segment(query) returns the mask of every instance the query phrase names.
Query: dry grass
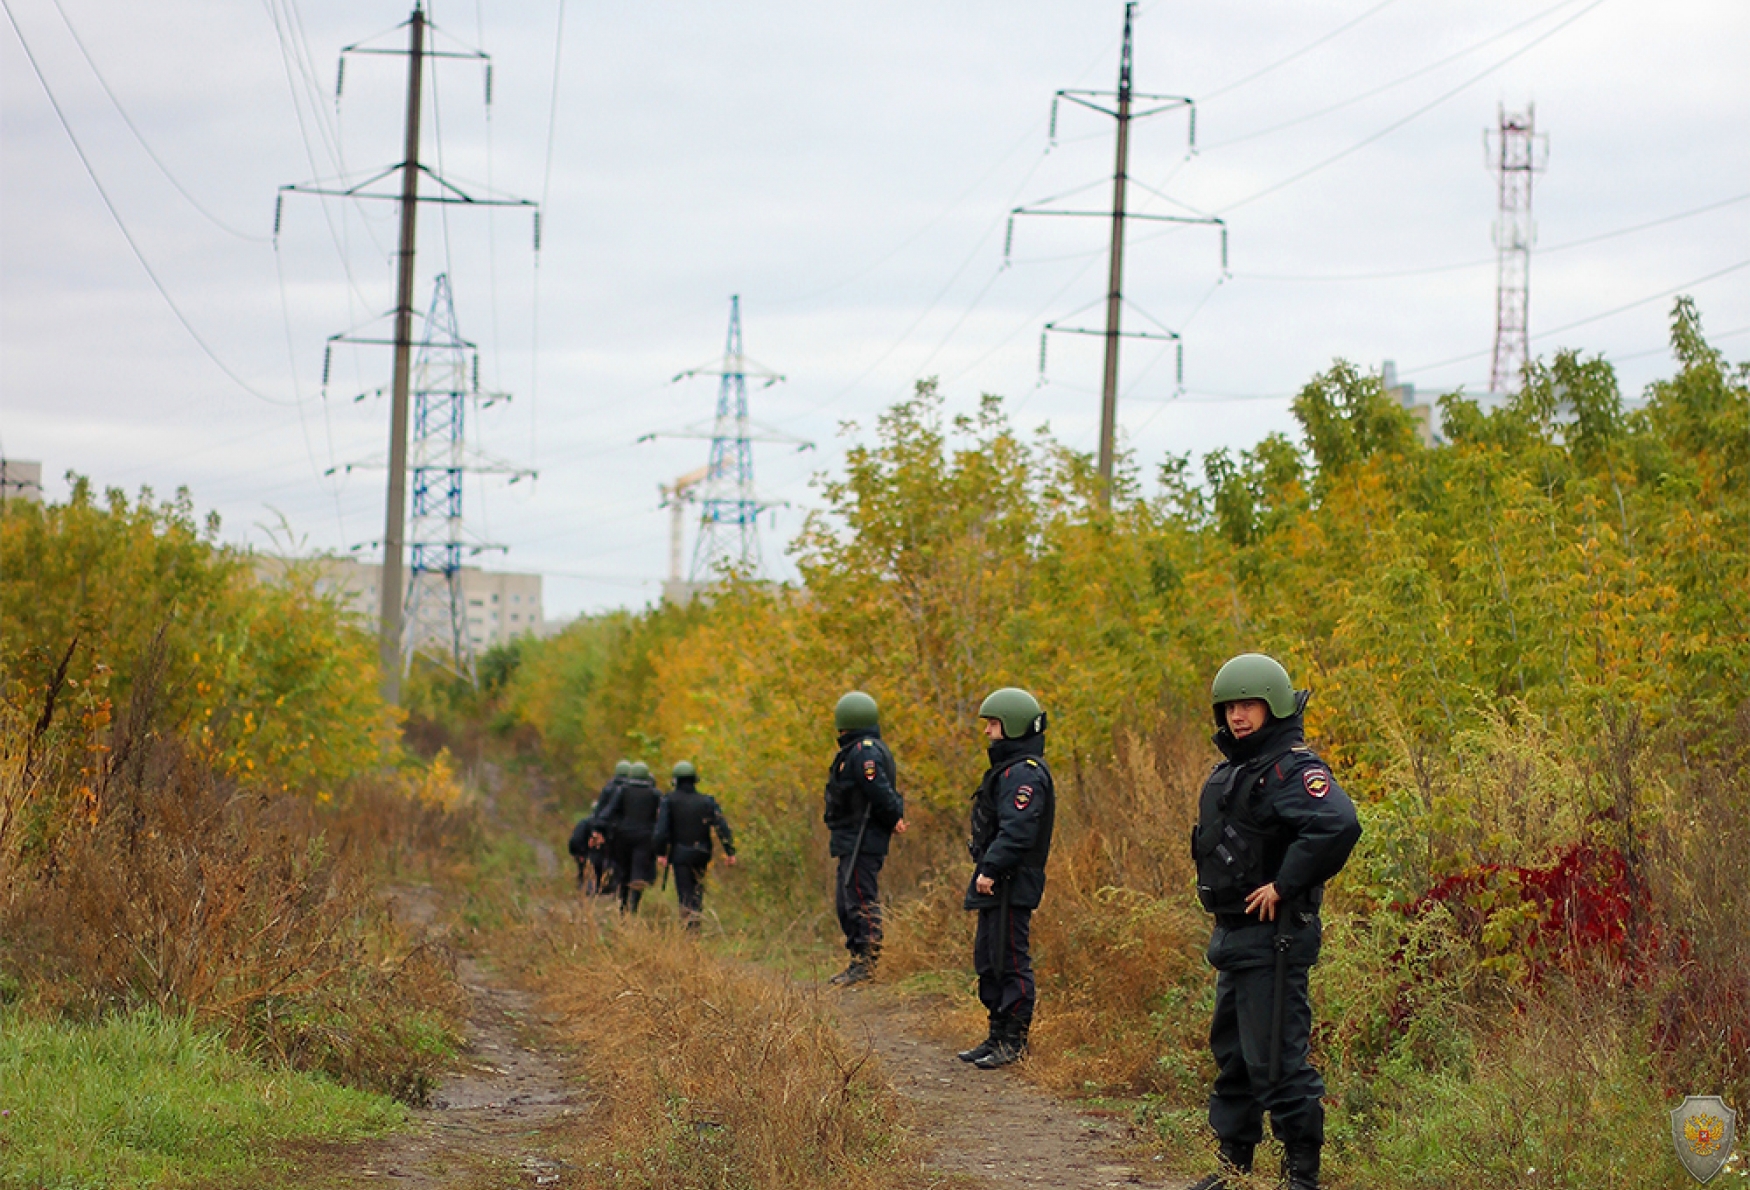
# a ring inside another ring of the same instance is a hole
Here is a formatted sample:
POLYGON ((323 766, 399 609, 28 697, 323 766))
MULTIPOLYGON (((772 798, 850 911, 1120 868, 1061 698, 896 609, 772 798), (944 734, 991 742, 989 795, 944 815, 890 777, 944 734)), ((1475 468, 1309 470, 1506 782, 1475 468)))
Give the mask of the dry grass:
POLYGON ((422 1101, 454 1040, 462 1003, 448 952, 406 937, 381 909, 373 890, 378 855, 389 852, 432 854, 455 820, 383 784, 360 786, 343 811, 326 810, 298 795, 250 790, 217 772, 195 745, 158 727, 156 670, 148 663, 118 721, 45 731, 12 706, 0 722, 0 818, 12 828, 0 843, 0 991, 33 1014, 88 1020, 144 1006, 224 1027, 234 1044, 413 1102, 422 1101))
POLYGON ((565 1020, 559 1031, 578 1045, 588 1082, 606 1090, 578 1161, 605 1183, 634 1187, 840 1187, 844 1190, 875 1190, 924 1185, 917 1143, 905 1122, 905 1109, 871 1050, 853 1045, 839 1033, 818 994, 745 965, 724 960, 672 927, 635 922, 600 926, 588 911, 548 918, 524 939, 540 949, 522 956, 523 963, 538 957, 544 998, 565 1020))

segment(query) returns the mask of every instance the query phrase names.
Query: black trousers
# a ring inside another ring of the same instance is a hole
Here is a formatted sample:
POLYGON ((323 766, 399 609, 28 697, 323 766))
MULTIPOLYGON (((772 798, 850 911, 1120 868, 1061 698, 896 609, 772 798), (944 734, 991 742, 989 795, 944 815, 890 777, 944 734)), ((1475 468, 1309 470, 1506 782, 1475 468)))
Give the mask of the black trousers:
POLYGON ((881 909, 878 886, 878 876, 884 861, 884 856, 863 854, 857 857, 853 866, 851 856, 838 856, 835 903, 838 919, 846 940, 846 948, 855 958, 872 958, 879 954, 881 939, 881 909))
POLYGON ((1218 971, 1215 1008, 1210 1031, 1210 1047, 1219 1070, 1209 1101, 1209 1122, 1220 1139, 1254 1145, 1262 1137, 1262 1116, 1269 1111, 1273 1133, 1283 1144, 1322 1144, 1324 1135, 1323 1080, 1309 1062, 1311 1010, 1308 994, 1308 966, 1291 964, 1285 972, 1285 997, 1281 1044, 1280 1077, 1272 1084, 1269 1077, 1275 973, 1273 965, 1218 971))
POLYGON ((1036 999, 1036 985, 1030 956, 1030 931, 1031 909, 1012 908, 1006 909, 1007 931, 1002 930, 1005 910, 998 908, 978 909, 974 945, 974 964, 978 979, 978 996, 991 1016, 1013 1016, 1025 1021, 1032 1020, 1036 999))
POLYGON ((698 929, 704 891, 705 866, 675 865, 671 866, 677 892, 681 916, 688 929, 698 929))
POLYGON ((615 841, 613 863, 615 875, 615 887, 622 909, 635 912, 643 890, 656 880, 655 858, 650 835, 620 837, 615 841))

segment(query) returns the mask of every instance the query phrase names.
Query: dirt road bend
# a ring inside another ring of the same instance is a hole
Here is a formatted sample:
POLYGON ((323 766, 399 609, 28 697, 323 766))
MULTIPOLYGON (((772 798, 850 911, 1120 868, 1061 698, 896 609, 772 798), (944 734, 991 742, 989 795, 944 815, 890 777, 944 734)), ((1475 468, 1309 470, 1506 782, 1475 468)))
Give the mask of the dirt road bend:
POLYGON ((1051 1187, 1075 1190, 1144 1185, 1166 1190, 1182 1190, 1189 1182, 1128 1162, 1122 1154, 1131 1133, 1127 1120, 1082 1111, 1036 1088, 1012 1071, 982 1071, 959 1061, 946 1045, 929 1039, 922 1021, 895 993, 877 986, 849 990, 838 995, 838 1010, 846 1032, 855 1040, 874 1046, 896 1088, 912 1102, 931 1151, 925 1167, 955 1187, 1051 1187))

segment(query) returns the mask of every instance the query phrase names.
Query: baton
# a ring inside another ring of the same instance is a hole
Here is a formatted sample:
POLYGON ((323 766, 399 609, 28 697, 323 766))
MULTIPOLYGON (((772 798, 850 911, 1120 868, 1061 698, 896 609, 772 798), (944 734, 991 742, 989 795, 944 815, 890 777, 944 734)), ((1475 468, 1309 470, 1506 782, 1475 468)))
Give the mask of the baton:
POLYGON ((999 984, 1006 972, 1006 966, 1012 885, 1008 874, 998 878, 999 889, 998 893, 997 918, 998 927, 994 941, 997 947, 995 967, 999 984))
POLYGON ((665 892, 668 880, 669 870, 672 866, 672 850, 669 859, 669 863, 662 865, 663 868, 660 887, 660 891, 665 892))
POLYGON ((857 861, 860 857, 860 852, 872 809, 872 802, 866 802, 865 810, 856 840, 841 882, 848 887, 854 879, 854 871, 857 861))
POLYGON ((1292 940, 1285 931, 1288 915, 1285 906, 1279 906, 1273 943, 1275 955, 1274 988, 1269 1066, 1269 1082, 1272 1087, 1278 1082, 1281 1072, 1281 1054, 1285 1007, 1287 959, 1292 940))

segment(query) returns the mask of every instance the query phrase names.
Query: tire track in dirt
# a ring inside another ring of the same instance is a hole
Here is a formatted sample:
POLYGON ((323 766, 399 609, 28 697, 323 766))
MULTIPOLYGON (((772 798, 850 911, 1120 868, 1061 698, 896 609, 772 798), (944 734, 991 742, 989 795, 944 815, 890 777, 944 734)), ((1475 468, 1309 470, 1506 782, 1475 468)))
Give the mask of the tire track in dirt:
POLYGON ((919 1010, 888 989, 866 986, 839 993, 838 1011, 847 1036, 872 1048, 881 1059, 896 1090, 911 1102, 930 1151, 924 1168, 962 1187, 1050 1186, 1072 1190, 1093 1190, 1142 1184, 1166 1190, 1182 1190, 1189 1182, 1127 1161, 1122 1148, 1135 1137, 1131 1125, 1121 1118, 1080 1110, 1025 1082, 1014 1070, 983 1071, 960 1061, 946 1045, 928 1039, 919 1010))

